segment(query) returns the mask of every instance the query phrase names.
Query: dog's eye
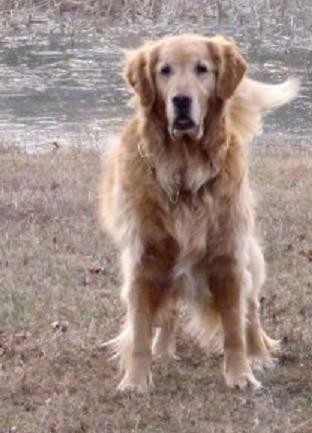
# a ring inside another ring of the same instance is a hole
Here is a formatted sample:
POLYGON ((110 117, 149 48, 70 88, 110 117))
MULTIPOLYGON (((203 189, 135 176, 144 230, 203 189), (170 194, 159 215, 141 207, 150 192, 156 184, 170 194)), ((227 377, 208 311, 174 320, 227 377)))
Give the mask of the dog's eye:
POLYGON ((195 73, 199 75, 204 74, 208 72, 208 69, 206 65, 199 63, 195 66, 195 73))
POLYGON ((171 65, 165 64, 167 65, 163 65, 160 70, 161 75, 168 76, 171 74, 172 70, 173 69, 169 66, 171 65))

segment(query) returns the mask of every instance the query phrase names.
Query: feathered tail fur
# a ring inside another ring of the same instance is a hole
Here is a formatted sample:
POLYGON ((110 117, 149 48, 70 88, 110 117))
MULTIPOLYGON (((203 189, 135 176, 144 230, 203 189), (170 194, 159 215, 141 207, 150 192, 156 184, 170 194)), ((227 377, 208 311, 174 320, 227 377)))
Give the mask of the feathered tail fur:
POLYGON ((298 95, 300 84, 299 80, 295 78, 290 78, 279 84, 268 84, 245 77, 242 81, 235 92, 229 103, 229 117, 232 129, 245 140, 250 141, 255 135, 260 133, 262 129, 262 117, 265 112, 275 109, 291 101, 298 95))

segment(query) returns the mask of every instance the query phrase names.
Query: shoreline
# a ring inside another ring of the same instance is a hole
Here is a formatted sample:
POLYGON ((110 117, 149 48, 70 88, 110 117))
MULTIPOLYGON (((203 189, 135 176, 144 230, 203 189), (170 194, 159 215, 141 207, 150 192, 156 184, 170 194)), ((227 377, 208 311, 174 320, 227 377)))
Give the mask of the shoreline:
MULTIPOLYGON (((68 152, 72 151, 104 153, 106 148, 117 142, 123 128, 119 128, 118 132, 116 127, 116 132, 98 134, 96 138, 91 134, 71 136, 64 140, 58 138, 54 140, 54 136, 42 143, 24 145, 21 140, 10 140, 6 139, 6 134, 0 135, 0 153, 20 152, 29 155, 43 154, 51 152, 64 151, 68 152)), ((274 150, 277 152, 297 152, 312 154, 312 138, 305 137, 291 136, 280 134, 272 134, 264 134, 254 139, 248 146, 251 152, 265 152, 274 150)))

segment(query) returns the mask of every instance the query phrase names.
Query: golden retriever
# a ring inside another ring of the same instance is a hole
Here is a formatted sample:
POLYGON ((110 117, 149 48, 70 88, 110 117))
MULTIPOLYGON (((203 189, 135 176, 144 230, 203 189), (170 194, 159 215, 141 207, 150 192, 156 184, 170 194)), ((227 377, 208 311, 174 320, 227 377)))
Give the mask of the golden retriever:
POLYGON ((136 96, 136 112, 124 130, 119 143, 106 154, 101 195, 101 220, 121 251, 123 278, 121 298, 126 307, 125 322, 119 336, 111 341, 115 354, 119 359, 122 378, 119 388, 145 391, 151 382, 150 368, 152 356, 174 355, 176 322, 180 305, 187 305, 190 319, 189 330, 204 348, 221 349, 224 354, 224 373, 226 384, 231 387, 260 386, 252 371, 253 364, 269 365, 272 359, 271 355, 278 347, 278 342, 270 338, 262 328, 259 313, 259 291, 264 281, 264 259, 255 235, 254 210, 248 175, 248 143, 254 135, 260 131, 262 112, 286 103, 296 96, 298 85, 293 79, 278 85, 267 85, 245 77, 247 65, 234 42, 221 37, 207 37, 196 35, 169 36, 147 44, 126 54, 124 73, 126 81, 136 96))

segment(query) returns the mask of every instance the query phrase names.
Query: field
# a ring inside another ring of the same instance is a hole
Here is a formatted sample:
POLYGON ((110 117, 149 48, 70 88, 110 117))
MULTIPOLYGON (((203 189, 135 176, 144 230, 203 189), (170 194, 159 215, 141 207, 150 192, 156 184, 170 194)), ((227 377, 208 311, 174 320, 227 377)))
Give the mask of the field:
POLYGON ((116 392, 117 376, 116 366, 110 362, 102 343, 114 335, 120 323, 122 313, 118 300, 118 258, 113 247, 100 230, 97 218, 98 184, 101 160, 97 151, 77 149, 54 149, 47 153, 30 154, 14 149, 0 148, 0 282, 0 433, 259 433, 307 433, 312 431, 312 229, 312 156, 310 151, 293 147, 258 147, 251 152, 251 176, 257 195, 259 225, 268 266, 268 277, 261 301, 265 327, 270 335, 282 338, 282 350, 275 370, 257 374, 263 381, 264 389, 256 393, 227 390, 223 382, 221 360, 207 357, 180 330, 178 348, 179 360, 153 366, 155 388, 145 397, 116 392))

